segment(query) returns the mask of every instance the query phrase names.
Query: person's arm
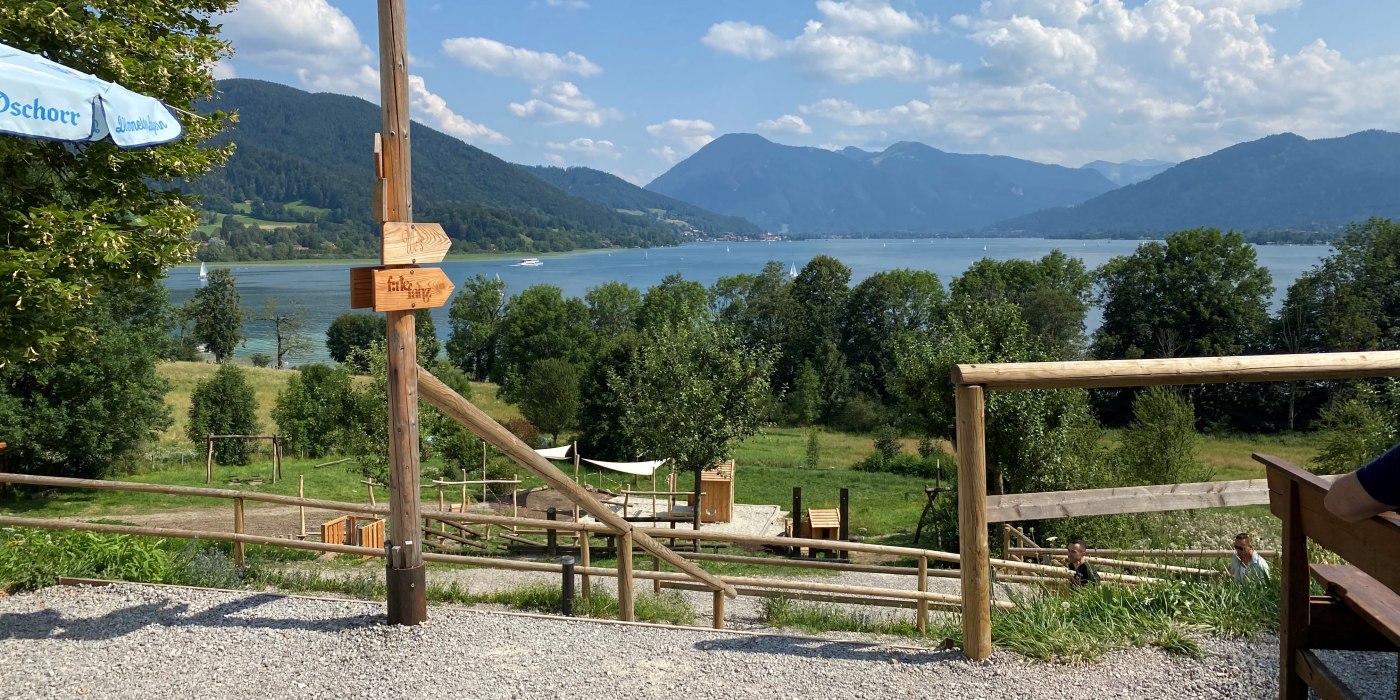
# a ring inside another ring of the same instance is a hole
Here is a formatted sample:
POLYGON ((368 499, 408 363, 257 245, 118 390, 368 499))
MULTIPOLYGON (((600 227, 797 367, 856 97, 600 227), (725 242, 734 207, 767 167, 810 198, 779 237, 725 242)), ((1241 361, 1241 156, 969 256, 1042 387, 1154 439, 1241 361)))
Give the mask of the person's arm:
POLYGON ((1400 502, 1400 445, 1397 445, 1375 460, 1354 472, 1342 476, 1333 483, 1324 500, 1324 504, 1328 511, 1347 522, 1356 522, 1395 508, 1400 502))
POLYGON ((1346 522, 1352 523, 1364 520, 1374 515, 1391 509, 1390 506, 1372 498, 1362 485, 1354 472, 1342 476, 1333 482, 1324 500, 1324 505, 1329 512, 1346 522))

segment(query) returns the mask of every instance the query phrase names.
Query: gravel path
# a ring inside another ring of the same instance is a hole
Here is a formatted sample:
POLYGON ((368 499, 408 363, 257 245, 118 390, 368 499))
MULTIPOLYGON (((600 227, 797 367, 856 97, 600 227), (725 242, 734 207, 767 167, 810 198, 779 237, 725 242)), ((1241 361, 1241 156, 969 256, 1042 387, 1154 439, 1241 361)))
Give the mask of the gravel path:
MULTIPOLYGON (((1001 652, 985 663, 965 662, 959 653, 788 637, 547 618, 435 606, 427 624, 410 629, 382 625, 383 604, 121 584, 104 588, 53 588, 0 599, 0 697, 186 698, 494 698, 784 698, 813 696, 855 698, 922 697, 980 698, 1151 697, 1155 700, 1276 696, 1275 640, 1206 641, 1209 657, 1202 662, 1171 658, 1156 650, 1123 650, 1094 665, 1069 667, 1035 663, 1001 652)), ((1370 673, 1381 681, 1365 696, 1394 698, 1394 657, 1370 673)))

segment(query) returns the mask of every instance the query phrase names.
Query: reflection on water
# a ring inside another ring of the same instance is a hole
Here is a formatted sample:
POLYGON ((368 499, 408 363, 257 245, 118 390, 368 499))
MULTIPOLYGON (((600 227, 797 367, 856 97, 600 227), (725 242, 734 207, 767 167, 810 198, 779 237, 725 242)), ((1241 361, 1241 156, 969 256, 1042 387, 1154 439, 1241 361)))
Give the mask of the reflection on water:
MULTIPOLYGON (((852 285, 877 272, 899 268, 930 270, 946 283, 978 259, 1036 259, 1057 248, 1081 259, 1091 269, 1116 256, 1133 253, 1139 242, 1108 240, 987 239, 917 239, 913 240, 826 240, 732 243, 700 243, 672 248, 591 251, 544 257, 542 266, 519 266, 519 258, 440 264, 455 285, 478 273, 505 280, 508 296, 534 284, 547 283, 560 287, 566 296, 582 296, 587 290, 609 281, 620 281, 645 290, 673 272, 708 286, 722 276, 758 272, 769 259, 800 269, 817 254, 835 257, 852 269, 852 285)), ((326 329, 337 316, 349 310, 348 265, 216 265, 212 267, 232 267, 245 310, 260 312, 267 297, 302 303, 307 309, 313 353, 292 359, 294 364, 330 361, 324 343, 326 329)), ((1258 246, 1259 262, 1273 272, 1276 308, 1289 284, 1329 253, 1329 246, 1258 246)), ((171 271, 166 281, 173 304, 181 304, 199 287, 198 266, 182 266, 171 271)), ((244 357, 256 352, 275 353, 275 345, 270 322, 247 321, 243 330, 249 339, 237 354, 244 357)), ((432 310, 437 330, 444 343, 450 331, 446 306, 432 310)), ((1088 325, 1091 330, 1101 321, 1098 309, 1091 309, 1088 325)))

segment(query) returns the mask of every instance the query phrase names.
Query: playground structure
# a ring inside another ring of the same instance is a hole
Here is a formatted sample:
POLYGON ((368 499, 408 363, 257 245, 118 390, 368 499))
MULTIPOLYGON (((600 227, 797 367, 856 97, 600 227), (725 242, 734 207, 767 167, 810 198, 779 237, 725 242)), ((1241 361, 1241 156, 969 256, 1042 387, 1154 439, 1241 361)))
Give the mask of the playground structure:
POLYGON ((274 483, 282 477, 282 453, 281 444, 282 436, 274 435, 222 435, 208 434, 206 438, 206 483, 212 483, 214 460, 214 441, 219 440, 270 440, 272 445, 273 465, 270 482, 274 483))

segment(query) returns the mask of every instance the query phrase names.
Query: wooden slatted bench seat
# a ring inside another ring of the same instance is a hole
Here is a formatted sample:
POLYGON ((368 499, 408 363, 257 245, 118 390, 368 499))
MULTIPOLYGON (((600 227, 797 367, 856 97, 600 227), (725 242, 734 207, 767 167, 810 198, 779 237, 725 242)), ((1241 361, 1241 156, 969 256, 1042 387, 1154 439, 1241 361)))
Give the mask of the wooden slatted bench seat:
MULTIPOLYGON (((1271 510, 1283 522, 1282 574, 1282 607, 1280 637, 1280 699, 1305 700, 1309 687, 1321 698, 1352 698, 1357 697, 1314 650, 1400 651, 1400 528, 1400 519, 1389 513, 1356 523, 1346 523, 1326 510, 1323 501, 1330 483, 1277 457, 1255 454, 1254 458, 1266 466, 1271 510), (1308 564, 1307 539, 1345 559, 1350 565, 1308 564), (1310 596, 1309 575, 1322 585, 1327 595, 1310 596)), ((1397 697, 1400 697, 1400 674, 1397 674, 1397 697)))

